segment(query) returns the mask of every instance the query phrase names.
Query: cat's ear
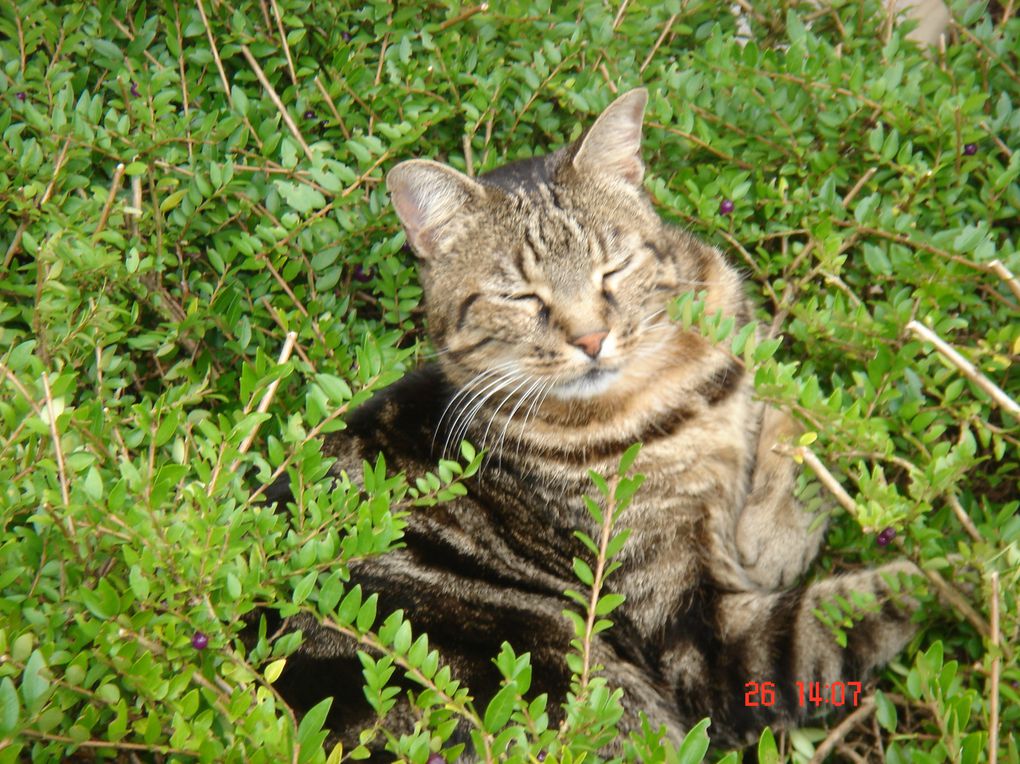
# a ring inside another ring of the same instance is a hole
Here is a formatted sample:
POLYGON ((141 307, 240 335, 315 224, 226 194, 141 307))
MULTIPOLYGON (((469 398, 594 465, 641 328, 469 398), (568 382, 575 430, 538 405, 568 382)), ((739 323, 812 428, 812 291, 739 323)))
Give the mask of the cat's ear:
POLYGON ((409 242, 419 257, 426 258, 433 253, 443 230, 468 203, 484 198, 485 190, 481 185, 467 176, 447 166, 434 161, 414 159, 400 163, 389 172, 386 178, 387 187, 397 214, 404 226, 409 242))
POLYGON ((578 171, 607 173, 621 178, 634 185, 640 186, 643 179, 644 168, 640 155, 642 121, 649 92, 643 88, 636 88, 619 97, 605 109, 582 139, 573 159, 573 165, 578 171))

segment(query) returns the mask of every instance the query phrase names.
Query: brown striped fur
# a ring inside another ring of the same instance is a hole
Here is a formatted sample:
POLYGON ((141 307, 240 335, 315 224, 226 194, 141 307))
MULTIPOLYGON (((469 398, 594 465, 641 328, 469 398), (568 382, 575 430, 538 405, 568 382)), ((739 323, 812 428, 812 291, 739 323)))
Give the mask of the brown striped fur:
MULTIPOLYGON (((582 504, 590 469, 610 473, 629 444, 644 442, 635 467, 647 479, 621 521, 633 531, 609 586, 627 597, 613 628, 598 637, 595 648, 610 683, 625 689, 625 726, 634 726, 641 710, 676 738, 701 717, 711 715, 715 743, 743 743, 755 737, 764 724, 794 724, 805 716, 794 700, 793 681, 857 681, 899 651, 909 638, 911 603, 881 607, 855 625, 845 650, 812 613, 822 600, 852 591, 873 593, 881 603, 891 599, 885 576, 910 570, 902 564, 794 586, 817 552, 823 530, 794 500, 794 465, 772 448, 792 432, 789 419, 754 402, 751 375, 726 352, 667 319, 667 301, 689 290, 707 290, 708 311, 721 310, 745 323, 753 313, 738 274, 718 251, 660 220, 643 193, 639 144, 646 91, 634 90, 618 98, 577 143, 544 157, 511 164, 474 180, 435 162, 414 160, 398 165, 387 178, 393 201, 417 255, 437 361, 410 375, 358 410, 326 446, 339 472, 360 476, 362 460, 384 453, 389 468, 413 478, 433 468, 439 455, 452 455, 462 437, 489 451, 465 498, 410 515, 402 549, 352 564, 352 579, 381 595, 381 610, 404 609, 418 631, 425 631, 483 706, 500 681, 492 661, 504 639, 532 657, 535 693, 549 692, 553 716, 569 684, 564 658, 572 634, 563 615, 565 589, 577 586, 570 560, 587 554, 573 536, 575 528, 597 535, 582 504), (744 684, 751 680, 777 682, 779 702, 771 709, 744 707, 744 684), (597 354, 586 351, 603 335, 597 354)), ((353 644, 304 617, 291 625, 303 628, 306 642, 281 679, 282 694, 299 709, 335 693, 331 723, 348 739, 368 721, 353 644)), ((414 723, 398 706, 396 728, 414 723)))

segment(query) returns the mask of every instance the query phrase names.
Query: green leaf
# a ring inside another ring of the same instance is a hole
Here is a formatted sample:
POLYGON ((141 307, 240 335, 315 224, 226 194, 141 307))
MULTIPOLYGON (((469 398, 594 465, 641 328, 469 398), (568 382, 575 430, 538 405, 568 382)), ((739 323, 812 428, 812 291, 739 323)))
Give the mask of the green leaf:
POLYGON ((689 730, 677 751, 677 764, 699 764, 703 761, 709 746, 709 737, 706 731, 712 722, 707 718, 702 720, 689 730))
POLYGON ((17 728, 20 711, 20 705, 17 692, 13 682, 10 677, 4 677, 0 682, 0 737, 10 737, 17 728))
POLYGON ((38 711, 48 693, 49 687, 49 673, 40 650, 34 650, 26 663, 21 682, 21 694, 24 699, 26 709, 30 714, 38 711))
POLYGON ((779 760, 779 754, 772 731, 769 727, 765 727, 759 739, 757 751, 757 761, 761 764, 778 764, 779 760))
POLYGON ((512 682, 505 685, 492 699, 489 703, 484 714, 483 725, 485 730, 490 733, 494 733, 503 727, 509 719, 516 705, 518 694, 517 685, 512 682))

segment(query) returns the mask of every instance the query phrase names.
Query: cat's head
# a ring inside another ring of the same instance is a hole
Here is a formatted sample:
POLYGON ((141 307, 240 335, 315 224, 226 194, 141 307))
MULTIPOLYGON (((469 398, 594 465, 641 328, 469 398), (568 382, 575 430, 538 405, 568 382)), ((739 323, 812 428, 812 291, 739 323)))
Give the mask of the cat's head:
POLYGON ((648 382, 663 348, 677 331, 664 314, 665 304, 695 267, 676 245, 686 237, 669 236, 642 191, 641 127, 648 91, 637 88, 617 98, 576 143, 543 157, 515 162, 474 179, 432 160, 410 160, 397 165, 386 178, 392 200, 419 261, 430 330, 446 374, 459 386, 486 374, 489 381, 510 389, 518 385, 523 396, 541 389, 560 399, 592 398, 648 382))

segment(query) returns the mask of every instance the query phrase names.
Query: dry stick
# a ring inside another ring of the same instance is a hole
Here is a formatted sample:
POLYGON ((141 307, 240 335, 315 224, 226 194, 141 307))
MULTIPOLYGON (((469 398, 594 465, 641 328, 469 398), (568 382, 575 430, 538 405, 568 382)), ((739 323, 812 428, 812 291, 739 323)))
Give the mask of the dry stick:
POLYGON ((138 236, 138 220, 142 214, 142 188, 140 175, 136 175, 131 178, 132 200, 132 207, 130 211, 126 210, 130 217, 130 227, 133 236, 138 236))
MULTIPOLYGON (((287 332, 287 330, 282 318, 272 305, 268 297, 264 295, 260 300, 280 329, 287 332)), ((311 369, 313 373, 317 373, 317 369, 315 365, 304 351, 300 344, 295 344, 295 350, 301 358, 311 369)))
MULTIPOLYGON (((291 331, 286 336, 285 342, 278 359, 278 366, 286 363, 293 351, 297 338, 297 332, 291 331)), ((268 409, 271 402, 280 383, 280 379, 276 379, 268 387, 256 409, 257 413, 265 413, 268 409)), ((239 454, 245 454, 252 444, 260 427, 256 425, 245 438, 239 449, 239 454)), ((240 456, 231 463, 230 472, 236 471, 240 463, 240 456)))
POLYGON ((323 97, 328 107, 333 115, 346 139, 350 139, 351 135, 336 107, 330 95, 322 83, 317 74, 313 81, 323 97))
POLYGON ((297 86, 298 84, 291 52, 287 40, 281 14, 276 0, 270 0, 276 21, 288 65, 288 69, 293 85, 297 86))
POLYGON ((467 9, 456 16, 441 23, 438 28, 440 32, 444 31, 449 28, 466 20, 479 13, 486 12, 489 8, 489 4, 483 1, 480 5, 467 9))
POLYGON ((1004 281, 1015 296, 1020 300, 1020 282, 1014 274, 999 260, 995 259, 987 264, 988 270, 995 273, 1004 281))
POLYGON ((278 110, 291 133, 301 147, 309 161, 313 161, 314 157, 298 128, 281 100, 266 77, 262 69, 246 45, 241 45, 240 49, 258 79, 278 110))
POLYGON ((991 580, 992 598, 990 610, 991 626, 991 644, 994 651, 992 662, 990 679, 991 685, 989 735, 989 764, 996 764, 998 751, 999 713, 999 688, 1001 661, 1001 657, 999 649, 1001 641, 999 617, 999 575, 997 571, 991 573, 991 580))
POLYGON ((848 192, 840 202, 845 209, 848 205, 856 196, 860 191, 871 179, 878 171, 878 167, 871 167, 861 176, 857 182, 848 192))
POLYGON ((233 107, 231 92, 229 83, 225 73, 211 29, 203 7, 202 0, 196 0, 202 21, 205 28, 217 69, 229 104, 233 107))
POLYGON ((466 174, 470 177, 474 177, 473 155, 471 143, 471 136, 465 134, 462 139, 462 143, 466 168, 466 174))
POLYGON ((964 596, 950 585, 945 580, 937 571, 921 569, 925 576, 933 583, 945 600, 955 608, 984 636, 990 638, 991 628, 981 615, 977 613, 964 596))
MULTIPOLYGON (((48 376, 44 371, 42 379, 46 403, 47 415, 51 436, 53 440, 60 481, 61 493, 65 508, 70 507, 70 501, 68 483, 63 452, 59 434, 56 423, 57 414, 54 409, 51 391, 48 380, 48 376)), ((75 530, 73 520, 69 515, 67 519, 68 527, 73 536, 75 530)))
POLYGON ((850 731, 860 722, 865 720, 874 712, 876 704, 874 695, 870 695, 862 701, 860 706, 831 731, 818 747, 810 760, 810 764, 821 764, 837 745, 841 743, 850 731))
POLYGON ((907 324, 907 328, 925 340, 929 342, 967 378, 973 382, 987 394, 1002 408, 1016 419, 1020 421, 1020 405, 984 375, 969 361, 927 327, 913 319, 907 324))
POLYGON ((650 63, 659 48, 668 34, 680 13, 674 13, 668 20, 656 41, 640 67, 639 72, 643 73, 650 63))
POLYGON ((979 542, 983 540, 983 538, 975 525, 965 510, 956 496, 950 495, 948 498, 948 503, 961 524, 974 541, 979 542))
MULTIPOLYGON (((65 141, 54 166, 53 175, 43 194, 36 205, 37 210, 48 202, 54 190, 57 179, 65 161, 71 139, 69 136, 65 141)), ((6 270, 19 248, 22 237, 28 223, 27 219, 23 219, 16 230, 15 235, 6 253, 3 264, 3 269, 6 270)))
POLYGON ((119 191, 125 169, 125 165, 119 162, 115 169, 108 196, 101 213, 100 218, 92 238, 92 242, 95 243, 106 224, 116 196, 119 191))
POLYGON ((804 446, 793 448, 781 445, 776 447, 779 453, 785 453, 797 460, 805 462, 812 470, 820 481, 834 496, 840 504, 853 516, 857 517, 857 507, 856 503, 839 482, 818 458, 811 449, 804 446))

